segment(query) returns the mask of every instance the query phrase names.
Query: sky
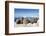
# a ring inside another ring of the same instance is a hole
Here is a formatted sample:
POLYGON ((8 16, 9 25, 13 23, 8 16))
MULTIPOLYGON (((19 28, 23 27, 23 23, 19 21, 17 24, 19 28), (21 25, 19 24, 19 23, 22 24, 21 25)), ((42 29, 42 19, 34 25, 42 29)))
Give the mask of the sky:
POLYGON ((35 16, 39 16, 39 9, 25 9, 21 8, 23 9, 19 8, 15 8, 14 11, 14 17, 24 17, 22 16, 30 17, 35 16))

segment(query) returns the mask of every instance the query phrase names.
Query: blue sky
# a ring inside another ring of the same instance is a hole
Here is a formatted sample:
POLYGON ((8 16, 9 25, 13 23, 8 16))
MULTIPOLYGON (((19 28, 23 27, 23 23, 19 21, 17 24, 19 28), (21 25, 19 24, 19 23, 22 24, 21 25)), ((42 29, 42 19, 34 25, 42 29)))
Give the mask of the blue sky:
POLYGON ((14 17, 20 17, 25 16, 29 17, 34 16, 39 16, 39 9, 25 9, 15 8, 14 11, 14 17))

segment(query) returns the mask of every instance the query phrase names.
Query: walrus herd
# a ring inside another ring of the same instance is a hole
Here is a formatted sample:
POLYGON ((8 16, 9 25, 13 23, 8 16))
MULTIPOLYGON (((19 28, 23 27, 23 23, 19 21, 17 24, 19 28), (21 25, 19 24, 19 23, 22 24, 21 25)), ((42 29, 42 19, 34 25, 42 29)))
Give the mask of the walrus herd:
POLYGON ((15 19, 16 24, 24 24, 33 23, 31 24, 36 23, 37 23, 38 19, 40 18, 36 17, 30 17, 32 18, 27 17, 25 18, 23 17, 18 18, 20 19, 16 18, 15 19))

